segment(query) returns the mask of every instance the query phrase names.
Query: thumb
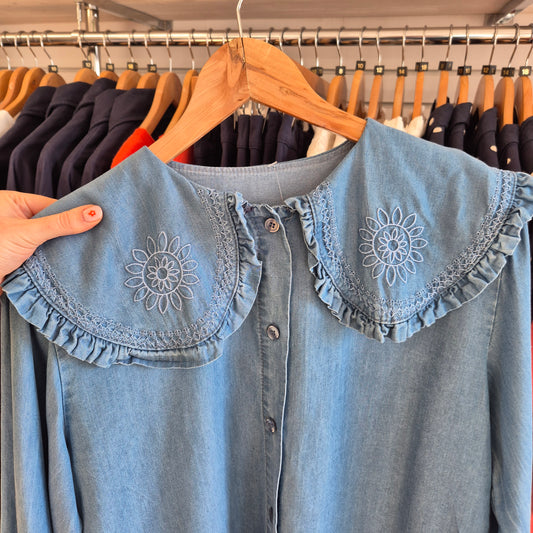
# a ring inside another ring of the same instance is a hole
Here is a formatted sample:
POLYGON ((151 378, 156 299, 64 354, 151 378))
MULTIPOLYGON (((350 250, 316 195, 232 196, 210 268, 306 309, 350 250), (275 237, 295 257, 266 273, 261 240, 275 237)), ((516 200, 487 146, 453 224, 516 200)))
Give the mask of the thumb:
POLYGON ((82 233, 92 228, 100 222, 103 216, 102 210, 99 206, 93 205, 86 205, 56 214, 30 220, 26 230, 26 238, 31 241, 37 246, 50 239, 63 236, 82 233))

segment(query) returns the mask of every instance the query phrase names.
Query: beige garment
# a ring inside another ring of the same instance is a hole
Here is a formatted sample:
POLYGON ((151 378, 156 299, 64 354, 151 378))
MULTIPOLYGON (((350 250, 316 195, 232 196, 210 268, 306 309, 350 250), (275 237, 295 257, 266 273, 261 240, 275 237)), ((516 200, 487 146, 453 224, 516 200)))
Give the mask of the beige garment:
POLYGON ((321 127, 314 127, 314 135, 307 152, 307 157, 314 156, 329 150, 341 144, 347 140, 344 137, 321 127))
POLYGON ((14 124, 15 120, 6 110, 0 110, 0 136, 1 136, 10 129, 13 124, 14 124))
POLYGON ((386 125, 405 132, 417 137, 422 137, 425 131, 426 125, 426 120, 424 116, 420 115, 410 121, 409 124, 405 126, 403 118, 399 116, 394 118, 390 120, 385 120, 384 123, 386 125))

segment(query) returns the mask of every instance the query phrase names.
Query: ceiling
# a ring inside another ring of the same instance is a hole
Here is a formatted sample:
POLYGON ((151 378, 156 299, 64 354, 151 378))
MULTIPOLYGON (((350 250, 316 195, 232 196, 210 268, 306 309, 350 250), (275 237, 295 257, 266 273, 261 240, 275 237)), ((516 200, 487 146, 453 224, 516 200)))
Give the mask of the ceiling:
MULTIPOLYGON (((378 2, 370 2, 366 0, 331 0, 327 2, 323 0, 246 0, 241 12, 244 19, 284 19, 340 17, 345 18, 374 17, 384 16, 388 17, 474 15, 489 15, 499 13, 510 4, 509 0, 419 0, 382 0, 378 2)), ((122 0, 122 5, 146 12, 160 19, 177 21, 192 20, 232 20, 235 16, 236 0, 158 0, 147 2, 143 0, 122 0)), ((51 23, 76 23, 75 0, 2 0, 0 4, 2 11, 2 25, 14 24, 51 23)), ((100 9, 100 22, 119 20, 100 9)), ((511 0, 515 3, 532 4, 533 0, 526 1, 511 0)))

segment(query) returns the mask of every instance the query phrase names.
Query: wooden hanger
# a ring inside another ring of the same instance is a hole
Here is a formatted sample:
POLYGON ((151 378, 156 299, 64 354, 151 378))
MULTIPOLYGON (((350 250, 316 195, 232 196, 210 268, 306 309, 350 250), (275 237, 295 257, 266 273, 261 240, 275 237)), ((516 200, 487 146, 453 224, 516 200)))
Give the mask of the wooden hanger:
POLYGON ((337 36, 336 43, 339 60, 339 64, 336 68, 336 74, 332 81, 330 82, 326 99, 328 103, 338 108, 342 108, 345 104, 347 92, 347 87, 345 74, 346 70, 344 66, 340 49, 340 34, 344 28, 340 28, 337 36))
POLYGON ((160 76, 157 72, 148 72, 141 76, 137 84, 137 88, 142 89, 156 89, 160 76))
POLYGON ((469 26, 470 25, 466 25, 466 44, 464 61, 462 66, 458 67, 458 79, 456 105, 460 105, 469 101, 469 80, 471 73, 471 66, 467 66, 467 61, 470 43, 469 26))
POLYGON ((9 82, 12 74, 13 74, 13 70, 7 69, 5 69, 0 71, 0 103, 4 98, 8 90, 9 86, 9 82))
POLYGON ((178 107, 182 88, 181 83, 177 75, 173 71, 162 74, 159 80, 151 107, 147 115, 139 127, 144 129, 150 134, 154 131, 171 103, 178 107))
POLYGON ((163 161, 167 162, 174 158, 215 127, 247 101, 251 100, 290 114, 295 117, 330 130, 352 140, 358 140, 364 129, 366 123, 363 119, 350 115, 327 103, 309 86, 296 63, 275 47, 265 42, 248 38, 238 38, 219 48, 206 63, 200 73, 194 94, 186 110, 177 124, 150 147, 153 153, 163 161))
POLYGON ((450 25, 448 46, 446 56, 444 61, 440 61, 439 66, 440 73, 438 91, 436 100, 435 107, 439 107, 447 103, 448 99, 449 71, 450 72, 454 63, 448 60, 453 37, 453 25, 450 25))
POLYGON ((104 78, 117 82, 119 78, 117 74, 113 71, 105 69, 106 70, 101 71, 100 74, 99 78, 104 78))
POLYGON ((169 132, 177 123, 183 114, 191 99, 198 76, 198 71, 191 69, 186 73, 181 90, 181 95, 175 112, 165 131, 165 133, 169 132))
POLYGON ((372 84, 368 108, 367 117, 376 120, 378 116, 380 109, 382 97, 382 83, 384 72, 384 67, 381 63, 380 41, 379 34, 381 29, 381 25, 377 31, 376 44, 378 55, 378 62, 374 69, 374 76, 372 84))
POLYGON ((22 109, 28 98, 35 90, 46 73, 40 67, 33 67, 27 71, 24 77, 21 88, 15 99, 3 108, 14 118, 22 109))
POLYGON ((364 74, 366 63, 362 58, 362 43, 363 33, 367 27, 363 27, 360 32, 359 37, 359 59, 356 63, 356 69, 353 75, 350 91, 349 100, 347 110, 348 113, 352 115, 356 115, 360 117, 364 117, 364 74))
POLYGON ((482 76, 477 88, 473 104, 473 110, 477 110, 479 117, 487 110, 494 107, 494 75, 496 71, 496 66, 492 64, 493 53, 497 42, 497 27, 494 28, 493 44, 488 65, 483 65, 482 70, 482 76))
POLYGON ((106 68, 100 72, 99 78, 105 78, 117 82, 119 78, 115 71, 114 64, 110 56, 106 41, 107 32, 102 36, 103 42, 103 47, 107 55, 106 68))
POLYGON ((511 67, 512 62, 520 41, 520 28, 518 24, 515 24, 515 45, 507 66, 501 69, 501 78, 496 88, 494 99, 498 110, 498 116, 500 129, 509 124, 513 124, 514 118, 515 90, 513 80, 515 69, 511 67))
POLYGON ((40 39, 42 51, 46 54, 49 60, 48 72, 43 76, 39 84, 42 87, 46 86, 51 87, 58 87, 66 83, 62 76, 58 74, 58 69, 49 53, 46 50, 43 40, 43 36, 41 33, 40 39))
POLYGON ((24 78, 29 69, 23 66, 15 69, 12 73, 9 80, 8 89, 5 96, 0 104, 0 109, 3 109, 16 99, 17 96, 21 89, 24 78))
POLYGON ((98 75, 96 73, 92 68, 92 62, 88 59, 87 55, 83 49, 81 38, 81 33, 83 32, 78 32, 77 39, 78 37, 78 44, 81 52, 84 57, 82 64, 82 68, 78 70, 74 77, 74 82, 82 82, 92 84, 98 79, 98 75))
POLYGON ((422 38, 421 54, 421 58, 419 62, 416 62, 415 69, 417 73, 415 85, 415 93, 413 103, 413 110, 411 118, 412 119, 422 115, 423 95, 425 73, 428 69, 428 62, 424 61, 425 43, 427 26, 424 26, 422 38))
POLYGON ((519 124, 520 124, 533 115, 533 94, 532 85, 530 77, 531 71, 531 67, 527 65, 520 67, 519 76, 515 82, 515 101, 519 124))
POLYGON ((405 79, 407 75, 407 68, 405 65, 405 52, 406 34, 409 26, 405 26, 402 42, 402 59, 401 66, 397 68, 397 73, 391 118, 393 119, 398 117, 402 117, 403 104, 405 83, 405 79))
POLYGON ((117 82, 116 89, 118 89, 126 91, 137 87, 138 84, 141 77, 137 71, 128 68, 121 73, 119 77, 117 82))

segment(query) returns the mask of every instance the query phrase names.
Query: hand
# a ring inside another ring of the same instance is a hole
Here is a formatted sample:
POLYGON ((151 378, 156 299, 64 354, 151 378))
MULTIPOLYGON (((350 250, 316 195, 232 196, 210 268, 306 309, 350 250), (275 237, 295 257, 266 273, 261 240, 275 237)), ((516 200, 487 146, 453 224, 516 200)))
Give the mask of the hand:
POLYGON ((4 280, 5 276, 20 266, 35 250, 39 245, 48 240, 57 237, 85 232, 99 223, 103 215, 100 206, 88 205, 82 206, 57 214, 35 219, 30 218, 57 200, 47 197, 10 191, 0 191, 0 283, 4 280))

